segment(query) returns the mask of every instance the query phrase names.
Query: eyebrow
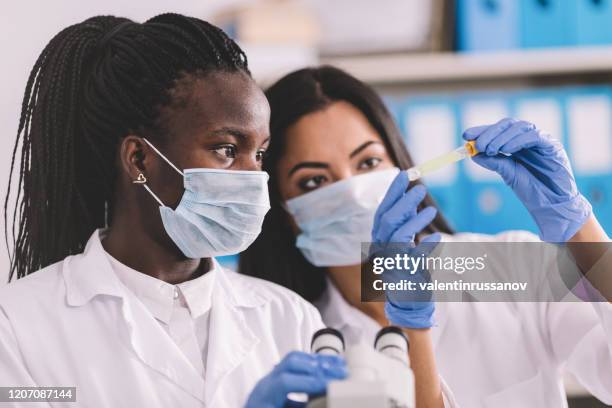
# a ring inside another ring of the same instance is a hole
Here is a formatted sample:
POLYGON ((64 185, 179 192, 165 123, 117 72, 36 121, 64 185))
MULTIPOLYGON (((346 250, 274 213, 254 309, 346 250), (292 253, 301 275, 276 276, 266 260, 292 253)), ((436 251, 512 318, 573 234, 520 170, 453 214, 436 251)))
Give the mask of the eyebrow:
MULTIPOLYGON (((294 166, 289 170, 288 175, 290 176, 298 170, 302 168, 329 168, 329 164, 322 162, 301 162, 294 166)), ((353 157, 365 149, 369 146, 373 144, 381 144, 377 141, 368 141, 365 142, 350 153, 349 158, 353 157)))
POLYGON ((222 135, 229 134, 234 136, 240 139, 245 139, 248 137, 241 129, 230 127, 223 127, 214 130, 210 133, 213 135, 222 135))
POLYGON ((329 168, 329 166, 327 163, 319 162, 301 162, 294 166, 289 170, 288 175, 290 176, 298 170, 302 168, 329 168))
POLYGON ((369 146, 373 144, 380 144, 380 142, 376 141, 367 141, 358 147, 352 152, 350 153, 349 158, 353 158, 354 156, 358 154, 369 146))
MULTIPOLYGON (((240 129, 231 127, 223 127, 215 130, 210 133, 215 136, 220 135, 224 135, 228 134, 233 136, 239 139, 244 140, 248 139, 248 135, 240 129)), ((260 145, 264 145, 270 142, 271 137, 269 135, 260 145)))

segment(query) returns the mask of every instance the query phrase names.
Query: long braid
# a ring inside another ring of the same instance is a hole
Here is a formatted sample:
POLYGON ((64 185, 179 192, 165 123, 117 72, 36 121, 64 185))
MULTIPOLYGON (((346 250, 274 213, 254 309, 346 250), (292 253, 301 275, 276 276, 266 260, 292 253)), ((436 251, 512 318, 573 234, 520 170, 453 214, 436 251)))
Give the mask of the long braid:
POLYGON ((245 54, 223 31, 201 20, 174 14, 162 14, 141 24, 111 16, 94 17, 64 29, 49 42, 35 63, 27 81, 11 163, 9 186, 4 205, 5 239, 10 255, 9 281, 15 276, 19 278, 82 250, 87 239, 95 229, 105 226, 112 215, 112 202, 116 173, 114 156, 122 138, 132 132, 143 132, 159 138, 164 129, 159 119, 160 110, 171 102, 171 91, 178 78, 187 75, 204 75, 213 70, 249 72, 245 54), (14 203, 11 230, 8 225, 9 202, 14 203), (17 167, 18 154, 22 159, 17 167))

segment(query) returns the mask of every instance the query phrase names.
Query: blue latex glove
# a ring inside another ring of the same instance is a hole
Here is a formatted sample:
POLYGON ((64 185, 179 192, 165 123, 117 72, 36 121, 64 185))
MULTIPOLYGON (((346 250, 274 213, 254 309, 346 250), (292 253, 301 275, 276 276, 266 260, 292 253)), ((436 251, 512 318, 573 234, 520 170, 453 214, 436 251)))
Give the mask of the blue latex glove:
MULTIPOLYGON (((266 376, 258 382, 248 399, 245 408, 284 408, 288 402, 287 394, 295 392, 315 395, 325 393, 328 381, 345 378, 347 374, 345 361, 340 357, 330 355, 310 354, 296 351, 290 353, 266 376)), ((299 406, 299 404, 292 404, 292 406, 299 406)))
POLYGON ((531 123, 510 119, 504 119, 493 125, 476 127, 466 130, 463 136, 465 140, 475 140, 476 148, 480 153, 472 158, 479 165, 500 174, 506 184, 510 186, 525 206, 539 227, 541 240, 549 242, 566 242, 580 229, 592 212, 592 206, 578 191, 567 155, 559 142, 542 133, 531 123))
MULTIPOLYGON (((377 210, 375 215, 372 236, 373 247, 376 252, 375 256, 392 256, 399 251, 400 245, 392 245, 395 243, 402 244, 403 251, 415 256, 419 253, 428 253, 440 239, 440 235, 436 233, 423 238, 418 247, 414 245, 415 236, 430 224, 438 213, 434 207, 427 207, 417 212, 417 208, 426 195, 426 190, 424 186, 419 184, 407 191, 409 183, 407 173, 402 170, 394 180, 377 210), (385 244, 389 244, 389 253, 385 253, 385 244)), ((428 328, 434 326, 433 315, 435 307, 430 294, 400 294, 392 292, 386 292, 385 310, 387 319, 393 324, 408 328, 428 328)), ((421 270, 412 275, 403 271, 384 271, 383 276, 385 282, 398 281, 402 279, 408 279, 416 282, 429 281, 429 274, 425 271, 421 270)))

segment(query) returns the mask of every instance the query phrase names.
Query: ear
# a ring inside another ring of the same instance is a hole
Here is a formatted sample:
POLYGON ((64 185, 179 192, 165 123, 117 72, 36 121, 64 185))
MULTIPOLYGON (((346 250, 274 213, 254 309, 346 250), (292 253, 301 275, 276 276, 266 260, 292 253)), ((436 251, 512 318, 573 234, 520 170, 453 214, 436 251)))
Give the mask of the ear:
POLYGON ((145 142, 141 137, 133 135, 128 135, 122 139, 119 151, 121 166, 131 180, 136 180, 142 172, 146 178, 147 176, 147 166, 150 160, 148 147, 145 142))

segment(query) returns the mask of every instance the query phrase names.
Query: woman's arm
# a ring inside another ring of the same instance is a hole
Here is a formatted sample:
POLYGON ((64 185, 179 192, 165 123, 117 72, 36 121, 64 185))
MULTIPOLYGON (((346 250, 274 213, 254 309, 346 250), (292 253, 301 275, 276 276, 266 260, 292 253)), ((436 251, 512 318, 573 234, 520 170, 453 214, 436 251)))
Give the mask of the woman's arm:
POLYGON ((567 246, 571 252, 578 266, 585 276, 590 282, 608 301, 612 302, 612 245, 609 238, 593 214, 591 215, 577 233, 568 241, 567 246))
POLYGON ((483 167, 498 173, 507 185, 512 189, 528 210, 538 226, 541 239, 548 242, 567 244, 581 270, 593 285, 607 299, 612 301, 612 264, 609 260, 612 255, 609 250, 609 238, 597 221, 588 200, 578 191, 568 157, 561 144, 556 140, 538 130, 532 123, 511 119, 504 119, 494 125, 476 127, 466 130, 463 136, 466 140, 473 140, 479 153, 472 159, 483 167))
MULTIPOLYGON (((410 360, 415 379, 416 406, 420 408, 444 407, 444 400, 438 372, 437 372, 430 334, 434 321, 433 316, 435 305, 430 294, 422 293, 415 296, 408 294, 397 294, 386 292, 385 314, 390 323, 403 328, 408 336, 410 344, 409 353, 410 360)), ((404 248, 408 251, 415 250, 433 249, 440 239, 439 233, 421 238, 418 248, 412 248, 416 235, 432 222, 437 212, 432 206, 417 212, 417 207, 426 195, 425 186, 418 185, 408 190, 409 181, 405 172, 401 172, 393 182, 376 212, 372 234, 373 250, 387 256, 393 256, 404 248)), ((390 282, 407 278, 417 281, 424 281, 428 279, 428 271, 420 270, 408 273, 404 270, 386 270, 382 276, 385 281, 390 282)))
POLYGON ((594 215, 591 215, 584 224, 572 238, 567 243, 578 242, 587 242, 591 243, 600 242, 609 242, 610 240, 607 234, 603 229, 594 215))
MULTIPOLYGON (((403 328, 409 342, 409 353, 410 366, 414 376, 415 384, 416 408, 444 407, 451 408, 456 406, 452 392, 442 383, 437 370, 431 336, 431 329, 417 329, 403 328)), ((329 270, 333 284, 349 304, 374 320, 381 326, 386 326, 390 324, 385 314, 384 305, 377 302, 365 302, 361 301, 360 266, 352 267, 334 267, 329 270)))
POLYGON ((444 400, 438 372, 436 365, 431 337, 431 329, 403 329, 408 337, 410 346, 409 353, 411 368, 414 374, 415 380, 416 407, 420 408, 439 408, 444 407, 444 400))

